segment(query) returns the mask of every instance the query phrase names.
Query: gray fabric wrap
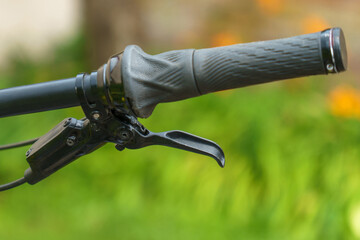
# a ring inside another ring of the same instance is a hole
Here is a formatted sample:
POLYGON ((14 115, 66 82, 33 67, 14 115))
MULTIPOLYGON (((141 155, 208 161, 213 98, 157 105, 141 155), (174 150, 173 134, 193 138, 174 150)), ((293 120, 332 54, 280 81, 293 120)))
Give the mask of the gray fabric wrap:
POLYGON ((175 101, 217 91, 285 79, 326 73, 322 59, 320 40, 320 33, 314 33, 289 38, 212 48, 197 50, 192 49, 172 51, 156 55, 149 55, 143 52, 139 47, 132 45, 125 49, 122 60, 122 75, 126 97, 131 105, 132 109, 137 116, 142 118, 150 116, 155 107, 158 103, 175 101))

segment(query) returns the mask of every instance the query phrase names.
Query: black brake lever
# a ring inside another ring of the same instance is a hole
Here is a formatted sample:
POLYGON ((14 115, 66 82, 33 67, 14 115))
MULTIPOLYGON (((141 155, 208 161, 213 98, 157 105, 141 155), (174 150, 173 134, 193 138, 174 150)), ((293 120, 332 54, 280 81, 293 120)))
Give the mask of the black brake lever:
POLYGON ((153 145, 161 145, 181 149, 208 156, 213 157, 222 168, 225 164, 225 159, 224 154, 219 145, 212 141, 178 130, 158 133, 154 133, 148 130, 133 116, 126 114, 117 115, 109 114, 106 120, 99 122, 87 119, 78 120, 71 118, 66 119, 53 128, 50 132, 40 138, 30 148, 26 155, 30 168, 25 171, 25 180, 30 184, 34 184, 49 176, 60 169, 78 158, 91 152, 108 142, 115 143, 118 150, 123 150, 124 148, 135 149, 153 145))
POLYGON ((204 138, 202 138, 192 134, 177 130, 157 133, 154 133, 149 131, 145 134, 141 133, 134 128, 132 128, 129 133, 125 134, 125 136, 128 134, 133 136, 133 138, 124 144, 118 144, 117 147, 120 151, 124 147, 130 149, 136 149, 141 148, 152 145, 161 145, 180 149, 212 157, 216 160, 220 167, 224 167, 225 163, 225 157, 223 151, 219 145, 214 142, 204 138))

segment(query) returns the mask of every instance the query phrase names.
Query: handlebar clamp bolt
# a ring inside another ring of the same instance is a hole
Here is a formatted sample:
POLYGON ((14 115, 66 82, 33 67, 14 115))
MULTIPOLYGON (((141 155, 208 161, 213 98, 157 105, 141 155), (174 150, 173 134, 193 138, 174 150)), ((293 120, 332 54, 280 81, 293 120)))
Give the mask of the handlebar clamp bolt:
POLYGON ((76 136, 69 136, 66 141, 66 144, 71 147, 72 146, 74 146, 76 142, 76 136))
POLYGON ((101 114, 98 112, 96 111, 92 113, 92 118, 96 121, 97 121, 101 118, 101 114))

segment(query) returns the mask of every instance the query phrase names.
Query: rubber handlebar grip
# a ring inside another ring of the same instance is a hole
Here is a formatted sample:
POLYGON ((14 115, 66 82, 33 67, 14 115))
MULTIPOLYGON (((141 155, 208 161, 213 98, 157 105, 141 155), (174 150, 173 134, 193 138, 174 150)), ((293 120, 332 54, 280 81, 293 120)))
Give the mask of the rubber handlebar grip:
POLYGON ((195 77, 200 93, 202 94, 224 90, 280 80, 312 75, 325 74, 331 71, 345 71, 343 63, 339 62, 340 68, 331 62, 334 59, 324 59, 322 46, 329 38, 325 36, 327 32, 318 32, 289 38, 235 45, 223 47, 204 49, 195 51, 194 58, 194 67, 195 77))
POLYGON ((125 92, 125 96, 128 100, 134 113, 139 117, 149 117, 158 103, 176 101, 212 92, 291 78, 345 71, 347 67, 346 43, 341 28, 332 28, 320 32, 292 37, 267 41, 239 44, 228 46, 196 50, 192 49, 172 51, 154 55, 145 54, 139 47, 132 45, 125 49, 122 60, 122 76, 125 92))

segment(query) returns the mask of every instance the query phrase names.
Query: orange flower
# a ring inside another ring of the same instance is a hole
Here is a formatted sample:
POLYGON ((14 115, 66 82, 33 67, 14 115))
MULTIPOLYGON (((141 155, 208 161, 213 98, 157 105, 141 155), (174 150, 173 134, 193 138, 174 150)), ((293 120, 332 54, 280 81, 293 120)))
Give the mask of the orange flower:
POLYGON ((271 15, 277 14, 283 10, 284 4, 284 0, 256 0, 258 7, 265 13, 271 15))
POLYGON ((235 36, 229 33, 223 32, 221 33, 219 33, 214 36, 213 35, 212 41, 212 45, 213 47, 217 47, 229 45, 236 44, 240 42, 235 36))
POLYGON ((329 97, 331 113, 336 116, 351 118, 356 118, 360 119, 360 91, 353 88, 349 86, 340 86, 336 88, 330 93, 330 99, 329 97))
POLYGON ((301 25, 302 25, 302 29, 305 34, 310 33, 312 33, 324 30, 324 29, 329 28, 329 24, 326 21, 326 20, 319 16, 313 15, 311 15, 303 19, 301 25))

